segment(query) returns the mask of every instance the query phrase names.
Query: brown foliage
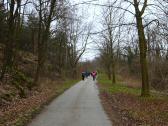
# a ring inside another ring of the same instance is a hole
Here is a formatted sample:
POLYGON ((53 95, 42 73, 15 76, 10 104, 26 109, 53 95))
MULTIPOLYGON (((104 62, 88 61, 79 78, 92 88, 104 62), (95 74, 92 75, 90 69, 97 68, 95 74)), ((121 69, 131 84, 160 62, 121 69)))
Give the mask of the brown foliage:
POLYGON ((65 90, 62 84, 61 84, 62 82, 51 81, 49 80, 44 82, 43 83, 40 89, 36 90, 32 90, 26 98, 22 99, 16 98, 18 99, 13 99, 12 101, 7 104, 4 104, 0 106, 0 126, 8 125, 10 126, 14 124, 23 116, 30 114, 31 117, 32 112, 38 110, 41 106, 45 104, 55 96, 56 96, 62 92, 64 90, 65 90))
POLYGON ((168 108, 168 101, 167 101, 160 99, 145 99, 135 96, 128 94, 121 93, 111 94, 106 93, 108 92, 104 92, 100 94, 101 99, 105 109, 107 112, 114 125, 119 126, 137 126, 141 125, 160 126, 167 126, 168 124, 168 114, 167 116, 168 108))

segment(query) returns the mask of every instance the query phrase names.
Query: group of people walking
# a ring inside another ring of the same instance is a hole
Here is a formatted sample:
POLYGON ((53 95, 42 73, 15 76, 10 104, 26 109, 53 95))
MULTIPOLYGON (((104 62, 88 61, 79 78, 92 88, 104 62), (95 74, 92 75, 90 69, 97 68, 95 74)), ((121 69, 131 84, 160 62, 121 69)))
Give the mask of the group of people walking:
POLYGON ((94 82, 95 78, 96 80, 97 72, 95 71, 91 72, 85 71, 86 72, 82 72, 82 80, 85 80, 83 79, 90 77, 88 76, 92 76, 94 82))

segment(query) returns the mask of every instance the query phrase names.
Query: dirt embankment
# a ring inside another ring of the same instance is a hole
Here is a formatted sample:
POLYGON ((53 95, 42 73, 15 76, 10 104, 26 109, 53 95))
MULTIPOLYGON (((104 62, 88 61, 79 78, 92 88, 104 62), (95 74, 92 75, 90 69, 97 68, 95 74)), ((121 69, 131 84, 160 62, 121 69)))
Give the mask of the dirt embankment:
POLYGON ((0 126, 23 126, 29 121, 30 121, 33 116, 41 110, 43 106, 50 102, 52 99, 56 97, 77 82, 75 81, 77 80, 71 81, 67 81, 63 82, 53 81, 46 79, 42 81, 40 88, 32 90, 32 92, 25 98, 16 99, 12 101, 7 104, 5 104, 2 106, 0 106, 1 107, 0 112, 0 126))
MULTIPOLYGON (((37 64, 37 57, 31 53, 27 52, 23 52, 19 51, 16 58, 15 64, 17 64, 15 69, 11 73, 9 72, 5 74, 5 78, 0 83, 0 126, 23 126, 27 121, 31 119, 34 114, 38 112, 41 108, 43 106, 49 102, 52 98, 54 98, 60 94, 65 90, 74 84, 76 82, 70 81, 69 81, 65 83, 65 81, 59 81, 56 79, 48 79, 52 77, 49 77, 45 75, 44 74, 45 78, 41 78, 41 82, 39 86, 33 87, 30 91, 29 87, 31 86, 36 68, 37 64)), ((2 53, 2 49, 0 49, 0 68, 2 65, 3 57, 2 53)))

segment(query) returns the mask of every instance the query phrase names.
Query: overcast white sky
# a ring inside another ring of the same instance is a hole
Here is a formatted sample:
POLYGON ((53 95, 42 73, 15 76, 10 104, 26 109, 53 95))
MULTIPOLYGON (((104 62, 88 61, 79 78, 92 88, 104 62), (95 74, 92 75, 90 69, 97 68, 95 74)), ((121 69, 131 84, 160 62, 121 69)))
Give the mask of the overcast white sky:
MULTIPOLYGON (((92 28, 92 32, 99 31, 103 30, 102 26, 100 22, 102 21, 102 8, 103 7, 99 6, 84 4, 80 4, 82 5, 78 5, 78 11, 83 17, 83 21, 86 22, 93 22, 92 28)), ((87 46, 88 48, 82 57, 81 61, 82 60, 90 60, 94 59, 95 56, 98 56, 99 52, 97 49, 98 49, 95 43, 92 43, 87 46)), ((102 4, 106 4, 108 0, 94 0, 96 1, 90 0, 71 0, 72 5, 79 3, 87 2, 92 1, 94 1, 90 3, 102 4)), ((130 23, 135 22, 135 20, 134 16, 128 13, 127 13, 124 19, 124 16, 123 18, 124 22, 130 23)), ((136 34, 135 29, 137 28, 133 26, 134 27, 127 27, 127 29, 133 29, 132 33, 136 34)), ((130 6, 129 5, 129 10, 134 13, 134 8, 130 6)), ((96 39, 96 36, 90 36, 95 39, 90 39, 90 41, 98 39, 98 36, 96 39)), ((127 4, 124 2, 123 1, 122 7, 127 7, 127 4)), ((124 39, 128 39, 130 33, 126 33, 128 34, 126 38, 124 35, 124 39)), ((152 3, 153 0, 149 0, 148 3, 152 3)), ((145 12, 150 12, 150 11, 148 7, 148 11, 145 12)), ((152 16, 150 19, 155 17, 152 16)), ((110 0, 111 2, 115 0, 110 0)), ((143 15, 145 16, 147 13, 143 15)), ((147 16, 148 18, 149 20, 149 16, 147 16)))
MULTIPOLYGON (((101 24, 102 18, 102 14, 103 8, 102 6, 98 6, 90 4, 91 5, 85 4, 81 4, 77 6, 79 14, 83 16, 83 22, 93 23, 92 26, 92 32, 96 32, 101 31, 104 29, 101 24)), ((84 54, 81 59, 83 61, 87 60, 91 60, 95 58, 95 57, 99 55, 98 46, 93 42, 91 41, 96 41, 97 38, 99 41, 98 36, 94 35, 92 35, 90 39, 88 40, 92 43, 88 44, 86 52, 84 54)), ((109 0, 73 0, 71 1, 72 5, 85 2, 88 2, 96 4, 107 4, 107 1, 109 0), (90 2, 91 1, 93 2, 90 2)), ((127 20, 130 17, 128 13, 127 20)), ((111 2, 114 0, 109 1, 111 2)), ((133 11, 135 10, 130 10, 133 11)))
MULTIPOLYGON (((83 16, 83 20, 84 22, 93 23, 92 26, 92 32, 101 30, 100 27, 101 27, 100 22, 102 8, 100 6, 90 5, 84 4, 82 4, 77 6, 79 14, 83 16)), ((83 61, 87 60, 91 60, 95 58, 94 57, 98 56, 99 51, 98 53, 97 47, 93 42, 92 44, 92 39, 89 39, 89 42, 91 43, 88 44, 86 52, 84 54, 81 59, 83 61)), ((72 0, 72 5, 79 3, 81 3, 90 1, 92 0, 72 0)), ((100 4, 106 1, 107 0, 97 0, 96 2, 96 0, 93 2, 91 3, 98 3, 100 4)), ((90 36, 93 37, 95 36, 90 36)))

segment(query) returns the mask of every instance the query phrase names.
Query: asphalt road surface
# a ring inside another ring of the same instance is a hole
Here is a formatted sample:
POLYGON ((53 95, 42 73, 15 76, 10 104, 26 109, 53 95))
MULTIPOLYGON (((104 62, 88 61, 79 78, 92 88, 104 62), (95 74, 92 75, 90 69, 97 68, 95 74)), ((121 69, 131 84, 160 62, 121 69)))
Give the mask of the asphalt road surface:
POLYGON ((91 79, 93 78, 88 78, 87 80, 81 81, 72 87, 57 98, 49 105, 45 107, 41 114, 40 114, 34 119, 32 121, 28 126, 112 126, 111 122, 110 121, 104 111, 99 98, 98 94, 98 90, 96 84, 94 83, 97 83, 91 79))

